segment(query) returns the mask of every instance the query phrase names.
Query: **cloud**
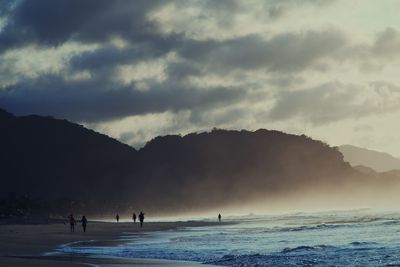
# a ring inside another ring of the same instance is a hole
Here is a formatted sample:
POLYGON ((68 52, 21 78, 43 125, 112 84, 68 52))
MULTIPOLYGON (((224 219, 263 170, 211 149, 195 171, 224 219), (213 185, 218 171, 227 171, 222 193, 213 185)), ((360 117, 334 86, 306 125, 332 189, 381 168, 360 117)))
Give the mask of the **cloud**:
POLYGON ((128 47, 123 49, 111 46, 102 47, 93 51, 83 52, 71 58, 69 62, 69 67, 73 70, 92 70, 92 71, 105 68, 110 69, 116 66, 120 65, 129 64, 133 64, 145 60, 152 58, 157 58, 165 55, 171 49, 153 49, 147 45, 146 46, 134 47, 128 47))
POLYGON ((259 35, 251 35, 224 41, 198 41, 186 42, 178 51, 181 56, 194 61, 203 63, 214 70, 253 70, 263 68, 271 71, 292 72, 301 71, 307 68, 312 67, 323 59, 334 57, 337 51, 346 46, 346 39, 343 33, 334 29, 322 31, 308 31, 301 33, 285 33, 277 35, 267 40, 259 35))
POLYGON ((292 91, 282 91, 278 93, 276 102, 268 114, 268 118, 275 120, 286 120, 294 118, 298 118, 316 125, 320 125, 340 120, 352 118, 359 118, 371 115, 387 113, 396 110, 400 110, 400 88, 392 84, 384 83, 378 81, 372 82, 367 85, 348 84, 336 81, 332 81, 309 89, 292 91))
POLYGON ((134 84, 116 88, 116 85, 101 80, 91 81, 67 81, 57 76, 43 76, 34 80, 27 80, 17 85, 10 86, 0 92, 0 106, 19 114, 39 114, 46 115, 51 114, 58 117, 79 121, 93 122, 98 121, 104 121, 131 115, 163 112, 168 110, 173 111, 192 109, 208 109, 226 103, 233 103, 245 98, 246 92, 238 88, 226 88, 222 87, 208 88, 201 88, 189 87, 184 84, 170 82, 154 84, 147 90, 138 90, 134 84))
POLYGON ((356 132, 371 132, 375 129, 370 125, 362 124, 358 125, 357 125, 353 127, 353 131, 356 132))
POLYGON ((384 30, 384 31, 379 33, 371 49, 372 54, 376 56, 386 58, 384 59, 389 59, 393 57, 398 57, 400 53, 400 34, 396 29, 389 27, 384 30))
POLYGON ((85 42, 101 42, 108 41, 116 36, 123 38, 132 42, 137 41, 147 41, 153 38, 162 39, 156 33, 155 26, 145 18, 148 12, 162 3, 164 1, 140 1, 128 2, 120 0, 113 1, 103 0, 62 0, 55 2, 51 0, 39 0, 37 1, 21 1, 15 2, 15 6, 12 10, 7 24, 4 29, 0 34, 0 50, 4 50, 12 47, 34 43, 51 46, 55 46, 71 40, 85 42))
POLYGON ((165 1, 165 5, 149 13, 150 19, 156 23, 163 33, 179 33, 196 40, 223 40, 230 39, 247 35, 262 31, 268 31, 270 25, 284 19, 288 14, 300 12, 311 8, 320 9, 327 7, 336 2, 335 0, 330 1, 318 0, 320 1, 282 0, 271 0, 267 1, 259 0, 227 0, 215 1, 211 0, 191 1, 165 1))
POLYGON ((33 79, 44 75, 64 73, 65 75, 69 75, 67 67, 67 63, 72 55, 83 53, 86 51, 96 49, 96 45, 83 45, 69 42, 56 48, 45 48, 34 46, 27 46, 22 48, 9 50, 1 55, 0 56, 0 88, 10 85, 19 83, 21 81, 27 78, 33 79))
POLYGON ((335 55, 337 60, 336 63, 348 63, 354 66, 358 66, 359 70, 366 73, 381 72, 383 71, 385 66, 399 59, 400 51, 400 32, 396 29, 392 27, 387 27, 386 29, 375 34, 371 43, 364 42, 364 43, 350 43, 344 47, 335 55))
POLYGON ((285 89, 293 87, 297 87, 304 84, 305 80, 304 78, 295 76, 287 75, 285 75, 280 77, 278 76, 274 76, 268 79, 268 83, 279 88, 281 88, 285 89))

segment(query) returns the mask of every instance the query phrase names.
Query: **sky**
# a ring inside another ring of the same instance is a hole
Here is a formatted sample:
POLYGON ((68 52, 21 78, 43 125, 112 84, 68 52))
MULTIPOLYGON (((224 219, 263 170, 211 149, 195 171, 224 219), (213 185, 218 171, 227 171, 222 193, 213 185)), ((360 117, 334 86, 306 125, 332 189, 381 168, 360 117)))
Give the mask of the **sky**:
POLYGON ((138 148, 157 135, 176 134, 205 131, 215 128, 255 130, 259 128, 274 129, 296 134, 305 134, 333 145, 352 144, 400 156, 400 74, 400 0, 219 0, 134 1, 84 0, 2 0, 0 4, 0 107, 18 115, 36 114, 68 119, 110 136, 138 148))

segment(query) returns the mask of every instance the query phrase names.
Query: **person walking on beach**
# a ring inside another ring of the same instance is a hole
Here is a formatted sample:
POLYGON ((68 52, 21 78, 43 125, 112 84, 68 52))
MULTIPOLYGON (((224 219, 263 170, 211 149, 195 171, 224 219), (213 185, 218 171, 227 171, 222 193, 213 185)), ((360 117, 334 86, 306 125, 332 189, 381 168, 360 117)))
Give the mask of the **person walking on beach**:
POLYGON ((143 227, 144 217, 144 213, 142 212, 141 211, 139 215, 140 227, 143 227))
POLYGON ((74 217, 73 214, 70 214, 68 217, 70 225, 70 231, 73 232, 74 232, 74 227, 76 222, 74 217))
POLYGON ((132 218, 134 222, 135 224, 136 222, 137 217, 135 213, 135 211, 132 216, 132 218))
POLYGON ((221 219, 222 217, 220 213, 218 216, 218 220, 221 224, 221 219))
POLYGON ((116 213, 116 218, 117 222, 119 222, 119 218, 120 218, 118 213, 117 215, 116 213))
POLYGON ((86 231, 87 222, 88 222, 85 216, 82 216, 81 223, 82 223, 83 231, 83 232, 87 232, 86 231))

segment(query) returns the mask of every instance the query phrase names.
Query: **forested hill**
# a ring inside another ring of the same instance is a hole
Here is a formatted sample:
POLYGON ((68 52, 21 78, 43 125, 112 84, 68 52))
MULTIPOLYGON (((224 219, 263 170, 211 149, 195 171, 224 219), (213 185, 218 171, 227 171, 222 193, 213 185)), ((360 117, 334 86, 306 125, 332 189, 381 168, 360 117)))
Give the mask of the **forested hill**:
POLYGON ((75 206, 79 203, 79 209, 94 213, 111 209, 138 208, 161 213, 189 210, 199 210, 238 202, 242 203, 274 194, 288 193, 316 186, 336 186, 347 182, 360 174, 344 161, 340 152, 324 143, 306 137, 261 129, 253 132, 244 130, 240 131, 214 130, 210 132, 189 134, 185 136, 171 135, 154 138, 138 151, 131 147, 106 136, 65 120, 36 116, 16 117, 1 110, 0 115, 0 158, 2 166, 0 172, 2 183, 1 192, 3 196, 10 192, 19 194, 28 193, 33 197, 56 200, 65 199, 74 200, 75 206))
POLYGON ((107 136, 85 128, 80 125, 63 120, 55 119, 51 117, 32 116, 16 117, 4 111, 0 111, 0 159, 1 163, 0 174, 2 180, 1 193, 16 192, 29 192, 35 195, 54 197, 86 197, 96 199, 104 194, 113 195, 106 189, 117 190, 124 186, 123 181, 128 179, 134 169, 134 165, 137 160, 137 151, 131 147, 107 136))

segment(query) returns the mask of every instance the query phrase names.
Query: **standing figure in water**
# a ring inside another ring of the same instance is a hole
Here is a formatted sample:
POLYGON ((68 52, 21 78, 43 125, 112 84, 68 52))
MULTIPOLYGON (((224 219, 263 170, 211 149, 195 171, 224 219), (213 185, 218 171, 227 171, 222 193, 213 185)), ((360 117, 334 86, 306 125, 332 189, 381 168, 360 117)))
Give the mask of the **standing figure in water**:
POLYGON ((135 213, 133 213, 132 218, 134 222, 135 224, 136 222, 137 217, 135 213))
POLYGON ((220 213, 218 216, 218 221, 221 222, 221 218, 222 218, 220 213))
POLYGON ((88 222, 85 216, 82 216, 81 223, 82 223, 83 231, 83 232, 87 232, 86 231, 87 222, 88 222))
POLYGON ((74 232, 74 227, 76 222, 74 217, 73 214, 70 214, 68 217, 70 225, 70 231, 73 232, 74 232))
POLYGON ((117 222, 119 222, 119 218, 120 218, 118 213, 117 215, 116 213, 116 218, 117 222))
POLYGON ((142 213, 141 211, 139 215, 140 227, 143 227, 144 215, 143 211, 142 213))

